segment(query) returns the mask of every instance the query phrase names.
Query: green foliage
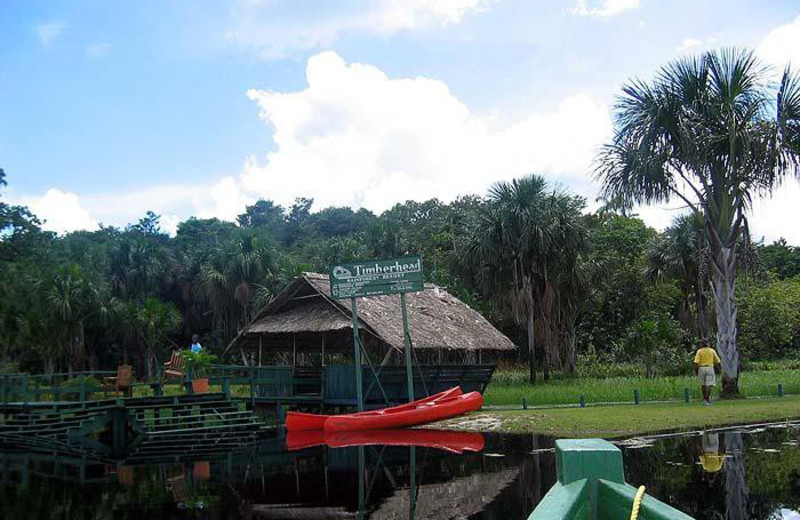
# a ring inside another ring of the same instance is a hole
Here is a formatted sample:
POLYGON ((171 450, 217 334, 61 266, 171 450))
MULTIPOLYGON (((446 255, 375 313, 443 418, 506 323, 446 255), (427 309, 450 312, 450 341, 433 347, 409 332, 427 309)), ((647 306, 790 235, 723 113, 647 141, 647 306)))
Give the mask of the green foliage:
POLYGON ((800 276, 800 247, 793 247, 788 245, 785 239, 782 238, 770 245, 760 247, 758 252, 761 260, 766 270, 773 273, 780 279, 782 279, 800 276))
POLYGON ((740 292, 738 297, 740 339, 743 351, 751 358, 776 358, 786 356, 797 356, 800 352, 800 277, 770 282, 764 286, 752 286, 740 292))
POLYGON ((186 367, 190 372, 194 378, 203 378, 207 377, 211 366, 218 361, 218 357, 204 350, 197 352, 188 351, 183 353, 186 360, 186 367))

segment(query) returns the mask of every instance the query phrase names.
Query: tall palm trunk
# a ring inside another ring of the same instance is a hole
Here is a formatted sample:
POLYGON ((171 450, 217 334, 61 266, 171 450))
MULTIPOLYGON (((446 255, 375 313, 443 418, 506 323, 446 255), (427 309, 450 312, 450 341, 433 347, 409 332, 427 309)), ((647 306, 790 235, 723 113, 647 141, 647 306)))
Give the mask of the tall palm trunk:
POLYGON ((706 338, 709 330, 709 325, 706 307, 707 300, 705 292, 706 288, 706 273, 703 267, 704 263, 703 259, 705 248, 705 239, 702 227, 697 234, 698 243, 697 278, 695 285, 695 295, 697 314, 697 332, 699 338, 706 338))
POLYGON ((527 328, 529 359, 529 372, 530 370, 529 379, 531 384, 535 384, 536 380, 536 367, 535 344, 535 325, 534 310, 531 308, 528 313, 527 328))
POLYGON ((735 303, 735 252, 732 247, 719 246, 714 248, 713 255, 713 282, 712 286, 715 303, 717 330, 717 349, 722 362, 722 394, 728 396, 734 396, 739 394, 738 384, 739 356, 737 346, 737 327, 736 323, 737 315, 735 303))

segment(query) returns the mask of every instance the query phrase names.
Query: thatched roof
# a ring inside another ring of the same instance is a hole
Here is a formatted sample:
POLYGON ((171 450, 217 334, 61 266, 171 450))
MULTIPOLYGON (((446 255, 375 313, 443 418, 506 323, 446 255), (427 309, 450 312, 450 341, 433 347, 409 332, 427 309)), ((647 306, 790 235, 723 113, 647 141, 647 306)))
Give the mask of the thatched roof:
MULTIPOLYGON (((409 324, 414 347, 418 349, 486 350, 513 350, 515 345, 480 314, 442 288, 432 284, 426 284, 423 292, 406 294, 409 324)), ((329 276, 317 273, 305 273, 296 279, 263 310, 234 340, 227 350, 257 335, 316 333, 347 330, 351 325, 350 302, 346 300, 333 300, 330 296, 329 276)), ((362 327, 381 341, 399 350, 404 348, 402 317, 400 310, 400 297, 395 295, 358 298, 358 316, 362 327)))
MULTIPOLYGON (((482 511, 510 484, 516 479, 519 473, 519 468, 510 468, 494 473, 478 473, 446 482, 419 486, 415 509, 417 518, 434 518, 442 520, 469 518, 482 511)), ((398 520, 407 518, 410 506, 408 489, 396 492, 381 504, 369 518, 376 520, 398 520)))

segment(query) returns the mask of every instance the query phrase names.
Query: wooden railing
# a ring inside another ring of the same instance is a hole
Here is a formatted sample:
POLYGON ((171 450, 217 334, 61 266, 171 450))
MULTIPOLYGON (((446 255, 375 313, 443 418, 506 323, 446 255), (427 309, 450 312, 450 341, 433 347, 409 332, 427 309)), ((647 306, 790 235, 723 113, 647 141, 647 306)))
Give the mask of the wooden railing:
POLYGON ((0 403, 5 404, 16 402, 26 403, 44 401, 85 401, 93 399, 93 393, 103 391, 102 382, 103 377, 116 375, 116 371, 82 371, 84 372, 58 373, 46 375, 33 375, 24 373, 0 374, 0 403))
MULTIPOLYGON (((355 403, 355 379, 353 365, 333 365, 321 367, 216 365, 209 369, 209 382, 228 397, 247 399, 252 402, 266 402, 287 403, 298 402, 340 404, 346 405, 355 403)), ((102 378, 117 373, 112 371, 89 371, 46 375, 14 374, 0 374, 0 404, 52 401, 84 402, 99 399, 97 393, 103 391, 102 378)), ((416 397, 420 398, 456 386, 461 386, 465 392, 476 390, 483 392, 494 371, 494 365, 426 365, 414 367, 414 384, 416 397)), ((407 399, 405 367, 401 366, 378 367, 379 380, 389 400, 402 403, 407 399)), ((375 404, 384 400, 373 373, 365 367, 363 381, 366 400, 375 404)), ((138 392, 133 395, 163 395, 164 389, 159 382, 133 384, 137 387, 147 387, 144 394, 138 392)), ((180 382, 184 392, 191 392, 191 374, 187 374, 184 380, 180 382)))

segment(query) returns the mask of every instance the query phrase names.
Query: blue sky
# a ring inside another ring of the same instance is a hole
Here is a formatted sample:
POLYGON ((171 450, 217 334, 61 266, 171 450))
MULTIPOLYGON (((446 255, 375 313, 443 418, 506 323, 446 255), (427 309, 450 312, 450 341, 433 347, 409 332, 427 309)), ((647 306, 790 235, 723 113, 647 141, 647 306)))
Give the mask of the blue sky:
MULTIPOLYGON (((593 199, 597 188, 589 174, 595 150, 610 136, 609 108, 621 84, 630 77, 648 78, 665 62, 682 54, 731 44, 756 48, 770 63, 800 62, 800 7, 795 1, 651 0, 540 1, 506 0, 355 0, 347 2, 280 0, 134 2, 0 1, 0 163, 11 183, 4 196, 29 206, 57 231, 94 227, 99 223, 122 225, 151 210, 161 213, 168 228, 191 215, 232 219, 248 203, 265 196, 287 205, 296 196, 314 196, 317 209, 331 204, 362 206, 377 212, 407 198, 451 198, 463 192, 483 193, 492 182, 533 171, 593 199)), ((755 207, 752 229, 769 240, 783 235, 800 245, 794 206, 800 191, 793 180, 770 204, 755 207)), ((676 212, 677 205, 665 209, 645 208, 640 211, 649 223, 662 227, 676 212)))

